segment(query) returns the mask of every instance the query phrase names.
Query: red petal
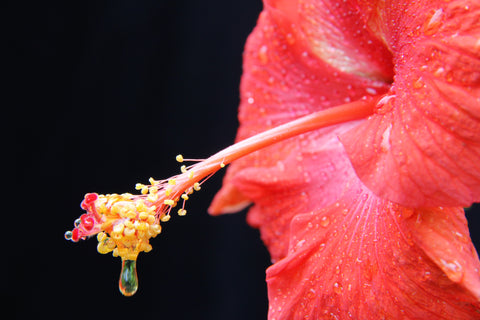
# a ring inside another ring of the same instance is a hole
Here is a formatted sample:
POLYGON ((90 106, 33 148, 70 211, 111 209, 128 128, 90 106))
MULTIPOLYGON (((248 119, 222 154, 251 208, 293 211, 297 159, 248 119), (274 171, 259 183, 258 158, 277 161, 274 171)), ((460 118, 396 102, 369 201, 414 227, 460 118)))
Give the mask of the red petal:
MULTIPOLYGON (((322 4, 316 0, 299 8, 301 18, 289 16, 288 10, 278 3, 269 2, 260 17, 257 26, 247 41, 244 57, 244 72, 241 85, 241 103, 239 111, 240 126, 237 137, 238 141, 273 127, 319 110, 359 99, 364 95, 379 94, 388 90, 389 85, 380 79, 391 77, 391 65, 377 62, 390 61, 390 55, 385 47, 381 46, 378 39, 362 30, 357 34, 359 17, 348 3, 341 3, 338 12, 328 20, 317 19, 306 24, 299 25, 314 8, 317 13, 321 11, 322 4), (331 56, 320 52, 314 40, 314 33, 318 32, 320 23, 331 31, 323 34, 323 43, 331 42, 335 49, 335 55, 331 56), (372 67, 366 69, 365 65, 368 61, 373 62, 372 67), (358 60, 350 55, 356 53, 363 58, 358 60), (334 56, 342 56, 339 60, 333 59, 334 56), (364 78, 367 73, 371 78, 364 78), (374 72, 368 74, 367 69, 374 72), (344 33, 341 38, 337 36, 344 33)), ((309 143, 317 134, 307 135, 281 143, 237 161, 229 167, 224 182, 224 187, 213 201, 210 212, 214 214, 229 212, 247 201, 243 191, 231 186, 236 175, 244 169, 250 167, 275 169, 277 162, 284 159, 291 153, 299 153, 304 150, 303 143, 309 143)), ((284 173, 277 170, 278 175, 284 173)))
POLYGON ((395 52, 394 59, 396 70, 395 81, 390 93, 390 100, 381 106, 378 114, 342 137, 346 149, 357 173, 363 182, 378 195, 406 206, 416 207, 435 206, 469 206, 480 198, 480 3, 472 1, 425 1, 414 3, 409 7, 399 2, 387 2, 383 15, 390 17, 385 25, 384 36, 395 52), (406 10, 415 14, 404 14, 406 10), (415 7, 420 3, 421 8, 415 7))
POLYGON ((289 252, 288 256, 268 269, 267 276, 270 306, 269 319, 467 319, 478 319, 480 315, 480 262, 469 237, 466 220, 461 208, 421 210, 412 211, 378 198, 356 180, 340 201, 326 208, 296 216, 292 222, 289 252))
POLYGON ((332 203, 340 196, 346 182, 352 172, 351 166, 338 139, 333 138, 329 141, 324 138, 316 138, 308 144, 304 142, 304 150, 293 153, 284 159, 278 161, 274 168, 253 168, 245 169, 236 175, 234 183, 246 196, 255 202, 254 207, 250 209, 247 219, 251 225, 260 229, 262 239, 269 250, 273 262, 284 257, 287 253, 289 241, 291 219, 300 212, 308 212, 332 203))

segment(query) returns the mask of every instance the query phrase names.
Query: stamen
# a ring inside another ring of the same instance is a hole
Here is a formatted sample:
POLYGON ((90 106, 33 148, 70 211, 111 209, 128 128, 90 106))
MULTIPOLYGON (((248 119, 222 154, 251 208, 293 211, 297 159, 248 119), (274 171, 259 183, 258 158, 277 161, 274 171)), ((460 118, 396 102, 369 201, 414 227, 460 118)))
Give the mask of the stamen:
POLYGON ((98 252, 103 254, 111 252, 115 256, 120 256, 122 260, 122 270, 119 284, 121 292, 125 295, 133 295, 138 287, 135 262, 140 252, 148 252, 152 250, 149 240, 157 236, 162 230, 160 223, 170 221, 170 212, 180 199, 183 199, 182 208, 177 211, 179 216, 186 216, 185 203, 193 192, 201 190, 201 184, 216 172, 233 161, 253 152, 289 138, 311 131, 332 125, 364 118, 372 114, 377 102, 382 96, 365 98, 355 102, 320 111, 284 124, 239 142, 204 160, 186 159, 181 155, 176 156, 177 162, 192 161, 201 161, 188 167, 181 165, 181 174, 166 180, 159 180, 149 179, 150 186, 139 183, 135 184, 135 189, 140 191, 140 195, 133 195, 128 193, 100 195, 93 193, 87 193, 80 206, 87 212, 75 221, 74 229, 65 233, 65 239, 76 242, 89 236, 97 234, 98 244, 97 248, 98 252))

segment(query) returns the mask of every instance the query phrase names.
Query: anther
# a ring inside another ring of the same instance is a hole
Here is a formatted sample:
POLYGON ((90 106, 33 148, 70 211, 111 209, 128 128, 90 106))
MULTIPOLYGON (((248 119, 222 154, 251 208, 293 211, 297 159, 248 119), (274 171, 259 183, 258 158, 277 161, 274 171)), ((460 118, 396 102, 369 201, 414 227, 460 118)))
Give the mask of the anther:
POLYGON ((184 165, 181 166, 181 171, 182 173, 186 173, 187 171, 186 166, 184 165))
POLYGON ((193 186, 193 187, 195 191, 199 191, 201 188, 199 183, 197 182, 195 182, 193 186))
POLYGON ((176 156, 176 161, 181 163, 182 161, 183 163, 184 159, 182 155, 180 154, 176 156))
POLYGON ((178 215, 181 216, 185 216, 187 212, 185 209, 179 209, 178 211, 178 215))
POLYGON ((164 203, 166 205, 172 206, 176 203, 174 202, 176 201, 170 199, 164 200, 163 204, 164 203))

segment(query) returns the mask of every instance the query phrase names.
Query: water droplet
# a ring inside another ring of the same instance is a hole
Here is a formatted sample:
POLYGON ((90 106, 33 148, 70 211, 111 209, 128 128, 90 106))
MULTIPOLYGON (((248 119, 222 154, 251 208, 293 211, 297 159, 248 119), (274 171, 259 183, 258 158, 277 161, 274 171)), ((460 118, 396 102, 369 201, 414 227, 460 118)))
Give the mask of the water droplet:
POLYGON ((122 260, 122 268, 119 281, 119 289, 121 293, 125 296, 131 296, 135 294, 138 288, 138 281, 136 265, 136 260, 122 260))
POLYGON ((418 78, 413 84, 413 86, 416 90, 417 89, 423 88, 425 84, 424 83, 422 77, 418 78))
POLYGON ((323 227, 327 227, 329 224, 330 223, 330 219, 326 216, 325 216, 321 218, 320 225, 323 227))
POLYGON ((64 236, 66 240, 70 240, 72 239, 72 235, 73 235, 71 231, 66 231, 64 235, 64 236))
POLYGON ((440 8, 430 13, 423 26, 423 30, 426 35, 430 35, 436 33, 443 24, 443 19, 445 15, 442 8, 440 8))
POLYGON ((342 286, 338 283, 336 281, 333 285, 333 291, 338 294, 341 294, 343 290, 342 286))
POLYGON ((261 46, 258 52, 258 56, 261 63, 264 64, 268 63, 268 54, 267 56, 268 47, 266 45, 262 45, 264 46, 261 46))
POLYGON ((442 263, 444 272, 447 274, 448 278, 454 282, 458 282, 463 278, 464 272, 462 267, 459 262, 455 260, 451 261, 447 261, 443 259, 440 259, 441 263, 442 263))

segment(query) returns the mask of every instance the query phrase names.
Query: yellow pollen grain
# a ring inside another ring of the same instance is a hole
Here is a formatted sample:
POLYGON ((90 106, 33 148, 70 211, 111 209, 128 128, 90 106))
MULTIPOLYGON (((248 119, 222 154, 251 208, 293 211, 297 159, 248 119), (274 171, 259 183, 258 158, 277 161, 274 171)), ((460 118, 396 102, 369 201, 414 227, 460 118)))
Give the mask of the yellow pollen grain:
POLYGON ((178 215, 181 216, 185 216, 187 212, 185 209, 179 209, 178 211, 178 215))
POLYGON ((97 234, 97 240, 100 242, 106 239, 107 238, 107 234, 106 236, 105 232, 101 232, 97 234))
POLYGON ((154 178, 150 177, 149 180, 150 184, 153 185, 155 184, 155 182, 154 178))
POLYGON ((135 186, 136 191, 137 190, 140 190, 145 187, 143 184, 139 183, 138 182, 135 186))
POLYGON ((199 191, 201 188, 199 183, 197 182, 195 182, 193 187, 195 191, 199 191))
POLYGON ((181 168, 180 167, 182 173, 186 173, 187 171, 186 166, 184 165, 182 165, 181 168))
POLYGON ((182 155, 180 154, 176 156, 176 161, 180 163, 184 161, 184 159, 182 155))
POLYGON ((191 171, 189 173, 188 179, 192 179, 194 175, 194 173, 195 172, 191 171))
POLYGON ((169 185, 176 185, 176 180, 174 179, 169 179, 168 182, 169 185))
POLYGON ((172 189, 170 188, 166 188, 165 190, 165 194, 167 197, 171 195, 172 189))
POLYGON ((143 211, 144 212, 140 212, 139 215, 139 219, 144 220, 145 220, 149 217, 148 213, 143 211))
POLYGON ((166 205, 172 206, 176 203, 174 202, 176 201, 170 199, 164 200, 163 204, 164 203, 166 205))
POLYGON ((162 217, 161 220, 162 222, 166 222, 170 220, 170 215, 166 215, 162 217))
POLYGON ((141 189, 141 193, 145 195, 146 194, 148 193, 149 189, 147 186, 143 186, 141 189))
POLYGON ((189 199, 188 195, 186 194, 182 194, 181 198, 186 201, 187 200, 189 199))
POLYGON ((155 217, 154 215, 150 215, 147 219, 147 223, 151 225, 155 222, 155 217))
POLYGON ((113 228, 113 232, 119 234, 121 234, 123 232, 124 228, 125 227, 123 223, 122 223, 115 225, 113 228))

